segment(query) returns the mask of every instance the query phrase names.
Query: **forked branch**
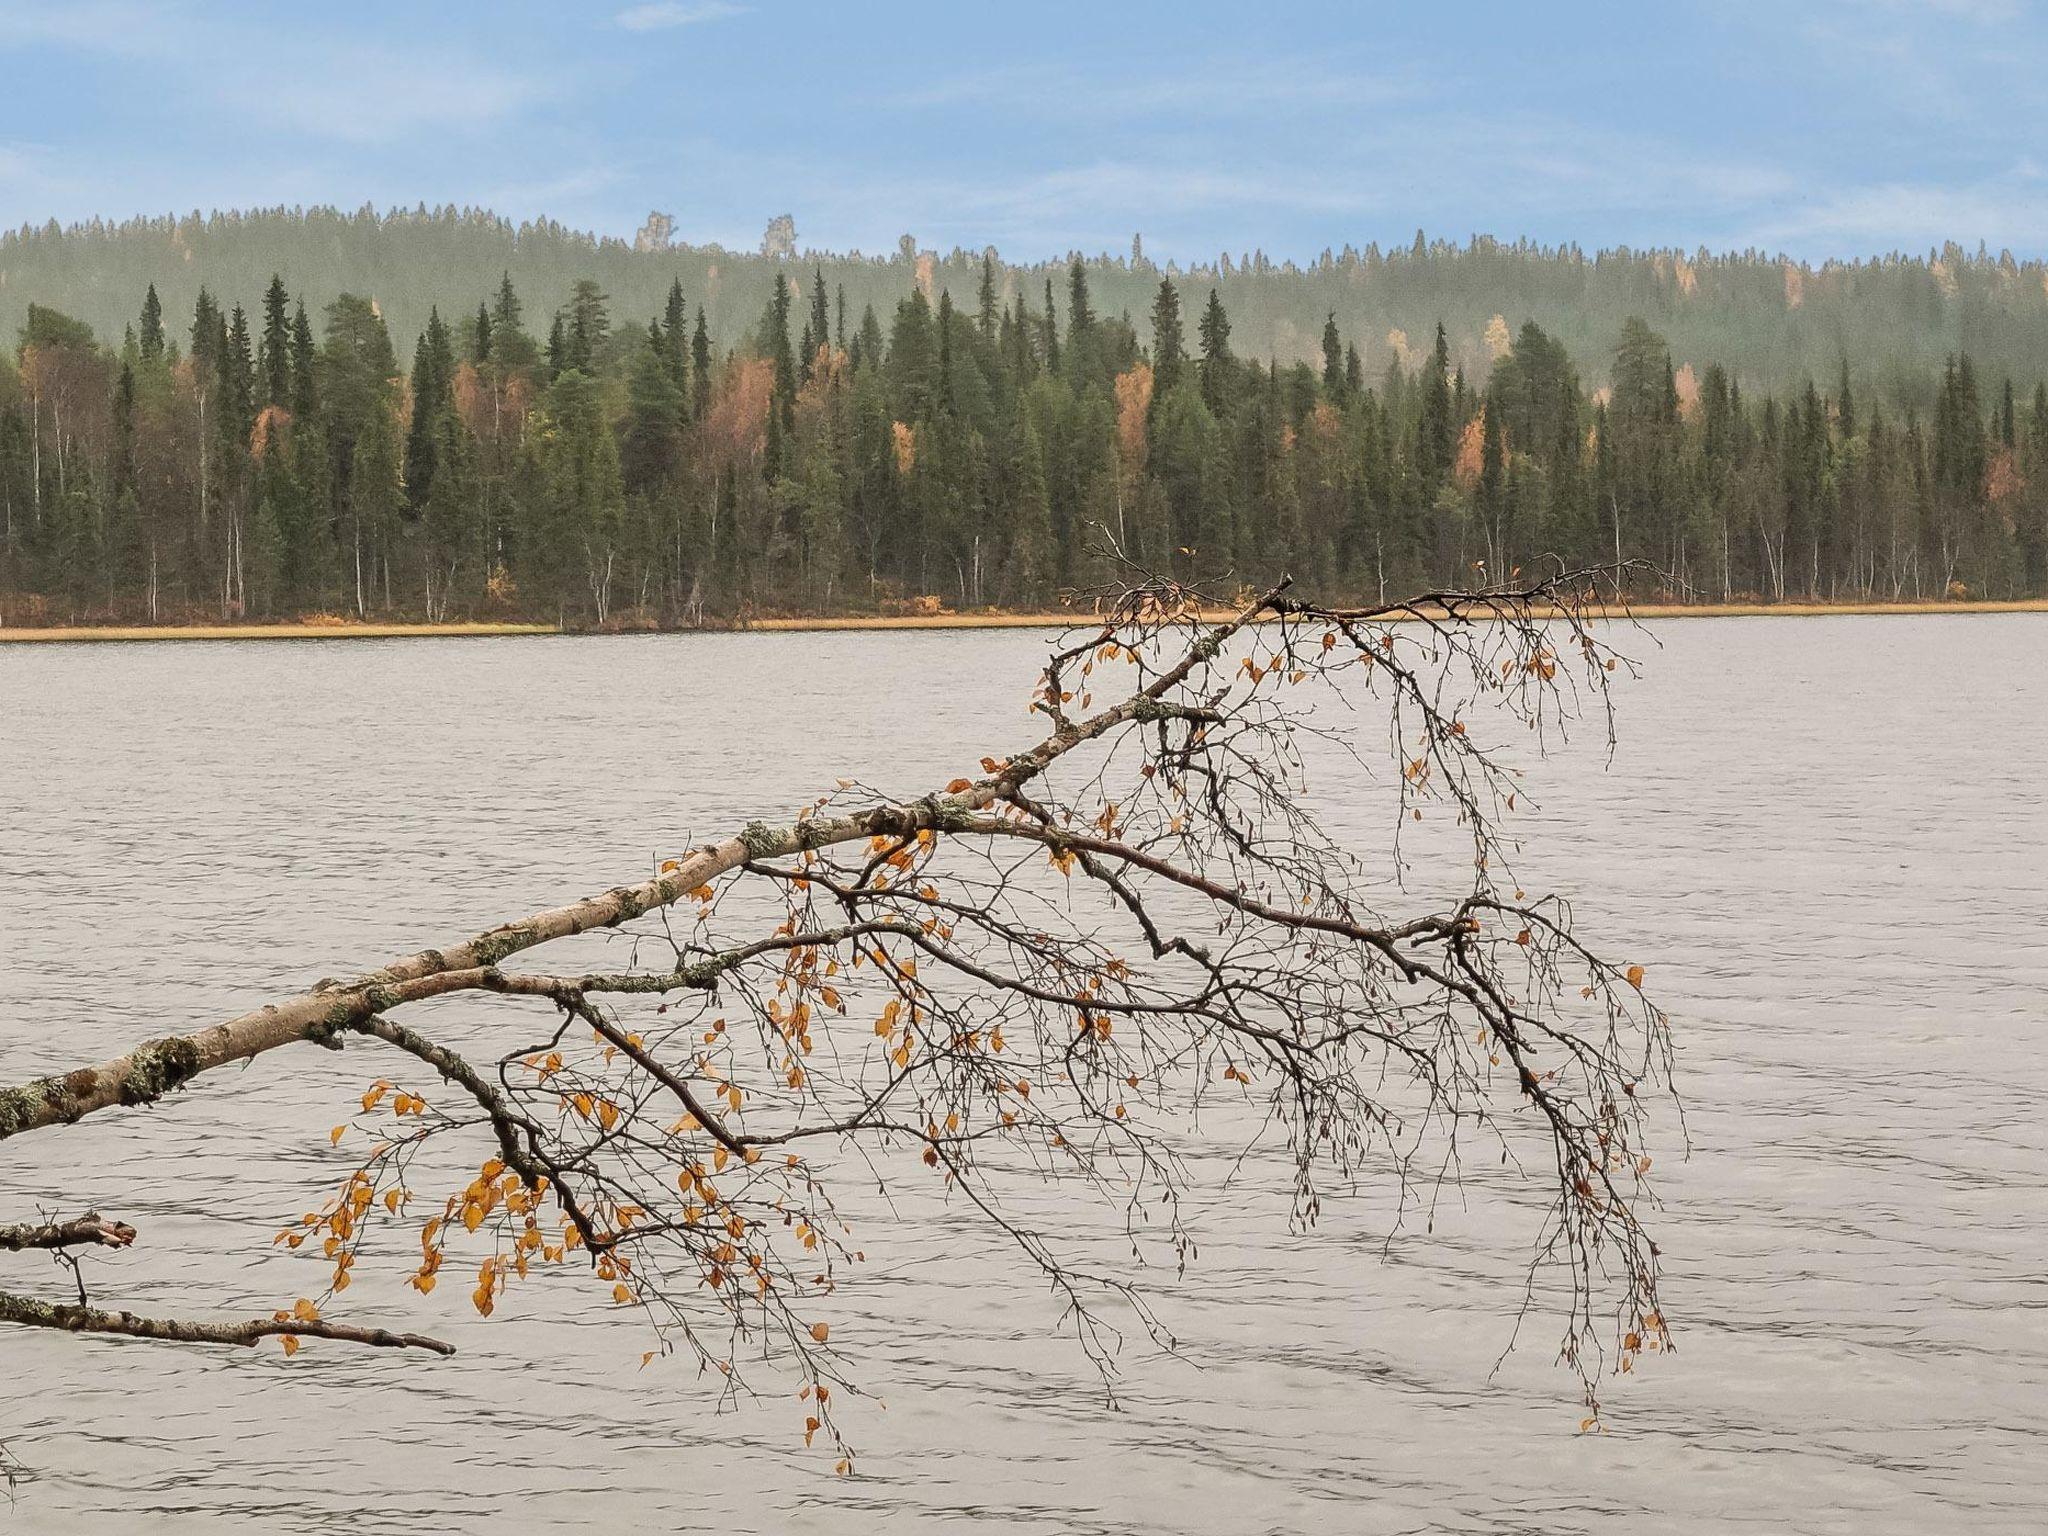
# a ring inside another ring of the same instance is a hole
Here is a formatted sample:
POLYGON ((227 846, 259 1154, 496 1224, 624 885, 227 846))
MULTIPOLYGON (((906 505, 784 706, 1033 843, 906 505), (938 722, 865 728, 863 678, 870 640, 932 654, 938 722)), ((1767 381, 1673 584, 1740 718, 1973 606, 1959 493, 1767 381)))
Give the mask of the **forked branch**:
MULTIPOLYGON (((534 1269, 583 1268, 677 1346, 737 1383, 736 1342, 761 1335, 783 1342, 804 1379, 813 1433, 832 1428, 830 1328, 812 1317, 862 1252, 829 1194, 839 1164, 889 1180, 932 1178, 1008 1236, 1063 1297, 1082 1345, 1109 1371, 1116 1342, 1099 1303, 1117 1297, 1155 1327, 1129 1270, 1094 1266, 1010 1213, 1018 1180, 1057 1177, 1116 1208, 1137 1252, 1184 1260, 1183 1168, 1168 1132, 1195 1113, 1231 1114, 1286 1148, 1296 1220, 1315 1220, 1326 1185, 1379 1177, 1420 1198, 1476 1134, 1519 1163, 1541 1160, 1550 1202, 1536 1258, 1565 1281, 1563 1354, 1584 1381, 1667 1342, 1643 1211, 1649 1203, 1646 1090, 1668 1086, 1669 1035, 1634 966, 1611 964, 1576 934, 1564 899, 1527 894, 1510 871, 1520 771, 1492 745, 1502 718, 1548 737, 1590 712, 1608 727, 1608 680, 1626 662, 1608 646, 1597 571, 1368 609, 1329 610, 1276 587, 1217 622, 1203 593, 1155 581, 1100 598, 1096 620, 1053 653, 1031 701, 1049 734, 911 799, 846 780, 781 826, 761 822, 667 860, 655 875, 70 1073, 0 1092, 0 1140, 159 1097, 218 1067, 294 1044, 374 1039, 439 1077, 432 1094, 387 1077, 363 1090, 356 1133, 367 1146, 332 1201, 277 1234, 287 1248, 315 1245, 340 1291, 370 1229, 406 1221, 420 1244, 412 1285, 430 1294, 456 1252, 478 1261, 471 1301, 481 1312, 534 1269), (1458 893, 1402 912, 1400 830, 1428 814, 1454 821, 1471 848, 1458 893), (557 939, 611 928, 660 961, 563 972, 507 969, 509 958, 557 939), (468 1055, 393 1015, 451 995, 498 999, 501 1035, 468 1055), (1389 817, 1392 863, 1332 837, 1310 809, 1338 792, 1389 817), (419 1149, 460 1134, 490 1150, 464 1188, 415 1190, 419 1149), (1372 709, 1384 717, 1389 751, 1378 768, 1342 726, 1372 709)), ((304 1298, 268 1324, 127 1326, 150 1337, 246 1342, 319 1312, 304 1298)), ((0 1319, 62 1328, 61 1309, 15 1302, 0 1319)))

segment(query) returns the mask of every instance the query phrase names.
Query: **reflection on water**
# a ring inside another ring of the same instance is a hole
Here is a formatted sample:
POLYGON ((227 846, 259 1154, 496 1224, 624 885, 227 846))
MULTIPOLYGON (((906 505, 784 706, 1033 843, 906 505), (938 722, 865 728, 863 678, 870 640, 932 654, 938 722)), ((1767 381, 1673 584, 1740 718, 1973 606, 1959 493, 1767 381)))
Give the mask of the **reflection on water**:
MULTIPOLYGON (((728 1409, 685 1367, 636 1370, 645 1335, 569 1288, 515 1290, 492 1322, 463 1317, 460 1287, 420 1299, 366 1257, 352 1313, 441 1331, 463 1349, 447 1363, 315 1344, 297 1359, 7 1332, 0 1435, 33 1471, 0 1524, 32 1532, 102 1532, 113 1512, 166 1532, 577 1530, 1158 1532, 1699 1530, 2024 1531, 2048 1526, 2048 1222, 2048 937, 2041 880, 2048 867, 2048 623, 2016 617, 1697 621, 1667 625, 1624 701, 1617 759, 1574 748, 1541 769, 1523 883, 1573 893, 1583 922, 1646 958, 1677 1027, 1693 1157, 1683 1165, 1667 1118, 1662 1239, 1679 1352, 1612 1388, 1612 1433, 1579 1437, 1571 1384, 1536 1331, 1500 1371, 1529 1210, 1486 1189, 1387 1245, 1382 1196, 1331 1202, 1317 1232, 1284 1231, 1284 1200, 1211 1202, 1196 1268, 1154 1290, 1184 1354, 1129 1347, 1115 1413, 1079 1351, 1053 1334, 1058 1309, 977 1225, 939 1208, 873 1227, 835 1339, 885 1405, 849 1405, 866 1475, 849 1484, 801 1447, 800 1414, 787 1396, 728 1409)), ((618 880, 679 845, 795 805, 847 770, 911 792, 1021 738, 1038 637, 1002 632, 18 648, 0 652, 0 1071, 11 1082, 618 880)), ((306 1266, 267 1244, 337 1173, 324 1134, 373 1070, 360 1059, 283 1051, 151 1112, 119 1114, 0 1148, 0 1217, 95 1205, 142 1228, 137 1250, 93 1262, 103 1296, 143 1310, 241 1315, 307 1289, 306 1266)), ((10 1256, 3 1283, 55 1291, 43 1258, 10 1256)))

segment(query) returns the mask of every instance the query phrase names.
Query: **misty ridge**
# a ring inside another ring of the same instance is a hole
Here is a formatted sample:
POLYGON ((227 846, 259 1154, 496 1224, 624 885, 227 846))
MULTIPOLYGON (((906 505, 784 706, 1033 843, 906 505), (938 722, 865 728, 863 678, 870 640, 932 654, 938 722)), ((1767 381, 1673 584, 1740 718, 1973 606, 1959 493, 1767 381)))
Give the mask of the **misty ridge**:
POLYGON ((306 294, 373 296, 401 350, 413 345, 433 308, 459 314, 505 273, 538 303, 560 304, 579 279, 595 280, 625 314, 655 314, 675 280, 705 307, 714 346, 731 347, 750 334, 780 269, 817 267, 857 310, 870 302, 885 314, 914 280, 935 305, 940 290, 971 303, 986 255, 995 259, 1004 293, 1034 293, 1080 256, 1103 313, 1142 316, 1164 276, 1198 299, 1214 286, 1229 309, 1240 354, 1285 363, 1316 361, 1323 318, 1333 311, 1374 371, 1394 358, 1413 364, 1442 320, 1456 364, 1481 375, 1494 355, 1485 338, 1492 316, 1536 320, 1605 383, 1605 359, 1627 317, 1645 317, 1698 372, 1717 361, 1745 388, 1780 389, 1834 376, 1846 354, 1888 398, 1931 406, 1933 373, 1950 354, 1970 352, 1982 372, 2032 386, 2048 356, 2048 262, 1958 245, 1813 265, 1763 251, 1585 250, 1484 237, 1327 249, 1305 261, 1274 258, 1256 248, 1183 262, 1153 260, 1137 236, 1126 253, 927 250, 909 233, 883 254, 805 248, 790 215, 770 221, 757 251, 679 241, 672 215, 653 213, 632 240, 586 233, 549 219, 518 223, 482 209, 418 205, 411 209, 278 208, 28 226, 0 234, 0 334, 14 335, 33 301, 78 317, 111 343, 134 315, 134 294, 154 282, 168 311, 188 314, 202 284, 216 295, 259 294, 274 273, 306 294))

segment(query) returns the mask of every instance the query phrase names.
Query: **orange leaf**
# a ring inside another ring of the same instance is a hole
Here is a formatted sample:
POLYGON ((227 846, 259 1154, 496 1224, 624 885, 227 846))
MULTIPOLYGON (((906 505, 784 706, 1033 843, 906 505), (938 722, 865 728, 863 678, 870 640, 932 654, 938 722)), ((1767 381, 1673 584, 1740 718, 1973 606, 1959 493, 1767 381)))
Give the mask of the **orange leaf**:
POLYGON ((828 1341, 830 1330, 828 1324, 820 1322, 812 1325, 809 1331, 814 1341, 822 1345, 828 1341))
POLYGON ((337 1125, 332 1130, 330 1136, 330 1141, 331 1145, 337 1145, 342 1138, 346 1128, 344 1125, 337 1125))
POLYGON ((1631 987, 1640 989, 1644 980, 1645 973, 1642 965, 1630 965, 1625 974, 1625 979, 1631 987))

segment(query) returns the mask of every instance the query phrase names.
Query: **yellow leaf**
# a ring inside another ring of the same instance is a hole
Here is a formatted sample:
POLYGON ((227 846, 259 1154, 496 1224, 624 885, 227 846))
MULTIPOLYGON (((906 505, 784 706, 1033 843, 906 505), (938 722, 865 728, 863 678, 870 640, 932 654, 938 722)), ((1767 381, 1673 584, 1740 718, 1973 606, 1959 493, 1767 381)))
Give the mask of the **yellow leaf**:
POLYGON ((280 1335, 284 1354, 288 1357, 296 1354, 301 1346, 300 1340, 295 1335, 280 1335))
POLYGON ((632 1299, 632 1293, 629 1287, 623 1283, 614 1285, 612 1293, 615 1303, 622 1304, 629 1303, 632 1299))
POLYGON ((344 1125, 337 1125, 332 1130, 330 1136, 330 1141, 331 1145, 337 1145, 342 1138, 346 1128, 344 1125))

